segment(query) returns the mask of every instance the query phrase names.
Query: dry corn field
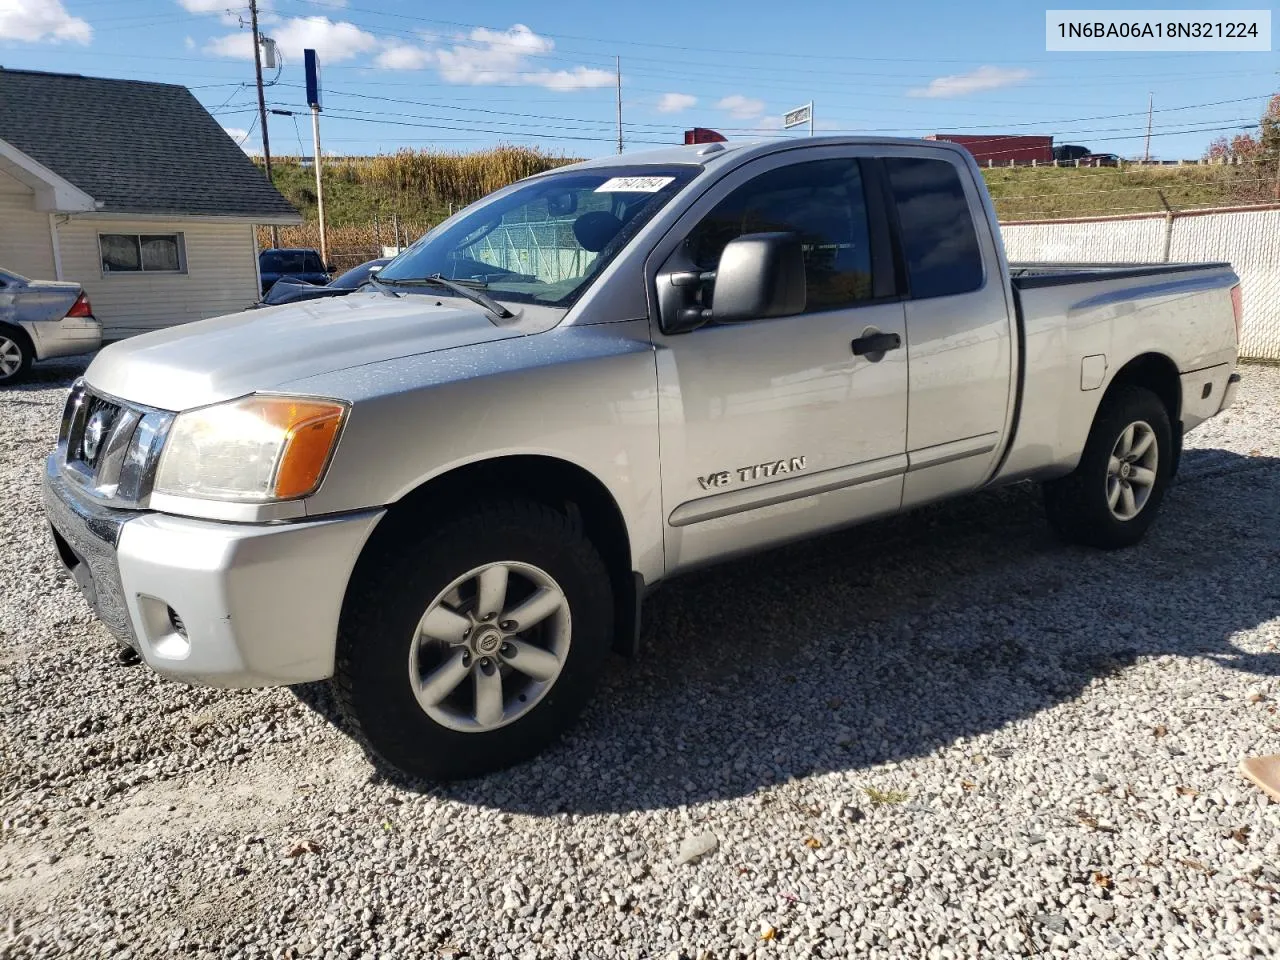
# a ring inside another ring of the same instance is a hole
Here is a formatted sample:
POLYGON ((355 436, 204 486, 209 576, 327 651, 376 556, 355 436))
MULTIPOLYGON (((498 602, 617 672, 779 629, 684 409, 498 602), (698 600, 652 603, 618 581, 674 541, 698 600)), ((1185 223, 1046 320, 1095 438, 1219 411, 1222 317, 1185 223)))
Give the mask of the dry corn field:
MULTIPOLYGON (((338 272, 382 256, 382 247, 395 245, 393 226, 390 222, 380 222, 376 229, 373 223, 331 226, 327 230, 327 239, 329 260, 338 272)), ((311 222, 293 226, 277 227, 279 246, 285 248, 304 248, 321 249, 318 223, 311 222)), ((400 223, 401 243, 406 245, 417 239, 434 223, 400 223)), ((270 227, 259 227, 258 238, 260 248, 267 249, 273 246, 270 227)))
MULTIPOLYGON (((455 210, 517 180, 575 160, 525 147, 504 146, 491 150, 467 153, 402 150, 391 155, 326 158, 323 169, 330 261, 341 270, 380 255, 382 246, 395 246, 397 224, 400 244, 409 243, 455 210)), ((302 225, 277 229, 279 246, 319 248, 314 170, 299 157, 282 156, 273 159, 273 182, 308 221, 302 225)), ((270 227, 259 230, 260 247, 274 246, 270 227)))

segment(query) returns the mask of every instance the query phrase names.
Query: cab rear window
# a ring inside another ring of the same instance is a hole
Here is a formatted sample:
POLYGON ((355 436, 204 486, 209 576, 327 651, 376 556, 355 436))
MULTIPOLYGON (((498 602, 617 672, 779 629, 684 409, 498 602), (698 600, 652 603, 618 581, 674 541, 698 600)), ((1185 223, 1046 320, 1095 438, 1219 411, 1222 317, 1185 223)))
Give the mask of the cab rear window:
POLYGON ((911 299, 920 299, 954 295, 976 290, 983 285, 984 270, 973 219, 957 168, 945 160, 897 157, 885 161, 897 211, 907 268, 911 299))

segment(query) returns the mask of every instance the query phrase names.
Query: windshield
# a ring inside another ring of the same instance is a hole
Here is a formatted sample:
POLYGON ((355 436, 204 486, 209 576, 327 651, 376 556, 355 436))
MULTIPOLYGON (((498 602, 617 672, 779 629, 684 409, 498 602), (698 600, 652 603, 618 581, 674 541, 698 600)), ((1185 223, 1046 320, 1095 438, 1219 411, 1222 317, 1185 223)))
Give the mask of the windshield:
POLYGON ((639 229, 700 171, 696 166, 616 166, 541 176, 446 226, 429 232, 377 274, 379 280, 391 284, 439 275, 449 279, 486 285, 489 295, 499 300, 566 307, 572 304, 639 229))
POLYGON ((331 281, 328 286, 340 289, 355 289, 368 278, 371 268, 384 265, 390 261, 386 258, 368 261, 350 269, 331 281))

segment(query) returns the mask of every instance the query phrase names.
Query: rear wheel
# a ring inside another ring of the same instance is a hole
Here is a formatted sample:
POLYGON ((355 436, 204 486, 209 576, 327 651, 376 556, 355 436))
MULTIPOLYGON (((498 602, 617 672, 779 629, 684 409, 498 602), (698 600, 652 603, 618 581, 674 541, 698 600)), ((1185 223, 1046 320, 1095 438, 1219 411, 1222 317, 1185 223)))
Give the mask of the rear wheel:
POLYGON ((1067 476, 1044 484, 1044 497, 1049 522, 1057 534, 1067 541, 1108 549, 1130 546, 1140 541, 1155 520, 1174 466, 1174 448, 1169 414, 1160 398, 1145 388, 1128 386, 1119 388, 1105 400, 1098 413, 1076 470, 1067 476))
POLYGON ((563 515, 533 502, 506 502, 472 508, 444 525, 401 537, 361 563, 342 614, 334 685, 347 719, 374 754, 405 774, 441 780, 474 776, 501 769, 536 754, 569 726, 589 697, 612 642, 612 597, 606 567, 594 547, 563 515))
POLYGON ((6 385, 21 381, 29 371, 34 355, 34 350, 30 340, 22 329, 0 324, 0 385, 6 385))

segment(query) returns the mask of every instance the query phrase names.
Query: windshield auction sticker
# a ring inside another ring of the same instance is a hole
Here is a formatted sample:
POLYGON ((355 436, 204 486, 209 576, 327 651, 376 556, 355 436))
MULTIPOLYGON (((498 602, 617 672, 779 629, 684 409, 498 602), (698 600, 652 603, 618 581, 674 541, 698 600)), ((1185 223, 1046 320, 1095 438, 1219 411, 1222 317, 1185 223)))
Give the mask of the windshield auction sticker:
POLYGON ((650 176, 613 177, 596 188, 594 192, 626 192, 655 193, 674 181, 675 177, 650 176))
POLYGON ((1271 10, 1047 10, 1046 15, 1046 51, 1147 51, 1229 52, 1271 51, 1271 10))

